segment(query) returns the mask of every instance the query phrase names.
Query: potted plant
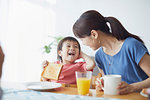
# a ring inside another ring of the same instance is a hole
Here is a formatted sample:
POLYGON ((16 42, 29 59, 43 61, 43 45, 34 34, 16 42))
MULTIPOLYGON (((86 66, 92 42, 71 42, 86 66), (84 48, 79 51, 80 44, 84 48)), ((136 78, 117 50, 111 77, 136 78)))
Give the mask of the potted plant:
POLYGON ((56 49, 58 44, 61 39, 63 39, 63 37, 61 36, 54 37, 50 36, 53 40, 54 41, 50 42, 50 44, 46 45, 44 45, 43 49, 44 47, 44 52, 48 54, 51 52, 52 48, 56 49))

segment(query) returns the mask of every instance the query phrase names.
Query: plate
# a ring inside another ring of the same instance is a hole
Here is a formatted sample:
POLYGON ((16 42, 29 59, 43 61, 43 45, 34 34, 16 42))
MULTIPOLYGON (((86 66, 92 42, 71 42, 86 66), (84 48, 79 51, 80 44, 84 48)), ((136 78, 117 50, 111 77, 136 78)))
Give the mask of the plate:
POLYGON ((50 82, 29 82, 25 83, 25 85, 27 89, 36 90, 46 90, 58 88, 62 86, 60 83, 50 82))
POLYGON ((149 96, 141 91, 140 94, 145 97, 147 97, 149 96))

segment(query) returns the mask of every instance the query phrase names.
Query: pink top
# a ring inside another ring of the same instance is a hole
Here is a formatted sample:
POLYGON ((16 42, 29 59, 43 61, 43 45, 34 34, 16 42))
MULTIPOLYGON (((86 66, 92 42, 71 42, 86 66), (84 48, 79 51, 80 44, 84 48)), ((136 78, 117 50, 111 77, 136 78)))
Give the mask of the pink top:
MULTIPOLYGON (((70 64, 64 64, 61 71, 59 78, 56 82, 56 80, 52 80, 50 81, 60 83, 71 84, 76 84, 75 71, 87 71, 86 67, 86 63, 84 62, 76 62, 78 63, 70 64)), ((58 61, 55 63, 60 64, 60 62, 58 61)))

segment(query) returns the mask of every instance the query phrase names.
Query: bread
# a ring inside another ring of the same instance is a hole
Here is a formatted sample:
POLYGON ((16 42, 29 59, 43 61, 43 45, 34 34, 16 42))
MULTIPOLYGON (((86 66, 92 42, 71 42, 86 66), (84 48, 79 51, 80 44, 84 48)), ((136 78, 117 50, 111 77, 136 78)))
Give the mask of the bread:
POLYGON ((48 66, 45 67, 41 75, 43 77, 49 79, 58 80, 61 70, 63 65, 61 64, 59 64, 49 63, 48 66))
POLYGON ((102 77, 102 73, 98 73, 97 77, 95 78, 101 78, 102 77))
POLYGON ((148 95, 147 90, 147 88, 143 88, 145 89, 142 89, 142 93, 143 93, 148 95))
POLYGON ((96 79, 102 77, 102 74, 100 73, 99 72, 97 76, 92 76, 92 80, 91 83, 92 89, 95 89, 96 87, 96 82, 95 84, 96 79))

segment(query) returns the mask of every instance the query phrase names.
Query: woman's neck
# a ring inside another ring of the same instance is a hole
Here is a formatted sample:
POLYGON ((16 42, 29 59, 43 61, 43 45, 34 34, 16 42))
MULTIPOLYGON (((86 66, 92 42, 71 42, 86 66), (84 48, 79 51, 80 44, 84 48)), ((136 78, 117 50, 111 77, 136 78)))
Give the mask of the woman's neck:
POLYGON ((103 38, 102 41, 102 45, 105 49, 110 50, 112 50, 116 44, 116 43, 118 40, 116 38, 109 36, 107 38, 103 38))
POLYGON ((112 56, 119 52, 121 48, 124 41, 125 40, 119 40, 121 41, 118 40, 114 37, 110 35, 102 35, 104 36, 100 38, 102 38, 101 41, 102 39, 101 43, 103 48, 103 51, 107 54, 112 56))

